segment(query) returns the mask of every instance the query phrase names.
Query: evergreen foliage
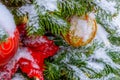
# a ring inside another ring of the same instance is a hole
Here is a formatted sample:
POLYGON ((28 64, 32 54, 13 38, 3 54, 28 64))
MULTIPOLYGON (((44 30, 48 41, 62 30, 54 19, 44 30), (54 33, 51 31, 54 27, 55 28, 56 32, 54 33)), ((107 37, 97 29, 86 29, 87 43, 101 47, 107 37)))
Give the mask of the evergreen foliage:
MULTIPOLYGON (((20 15, 28 14, 28 18, 31 19, 29 13, 30 12, 22 11, 19 9, 23 6, 32 5, 34 8, 36 16, 31 17, 33 20, 29 20, 27 28, 26 27, 28 36, 33 35, 43 35, 49 32, 55 35, 53 39, 55 42, 55 44, 60 46, 60 51, 53 57, 46 59, 45 63, 46 65, 44 73, 45 80, 120 80, 120 51, 119 52, 120 46, 120 36, 115 36, 117 30, 118 26, 112 24, 111 21, 113 21, 113 18, 116 17, 120 10, 120 0, 106 0, 109 2, 115 2, 116 6, 115 7, 117 11, 115 13, 111 13, 110 11, 104 9, 96 3, 101 0, 57 0, 57 10, 51 11, 53 10, 49 10, 43 5, 39 5, 37 1, 35 0, 1 0, 1 2, 7 6, 11 11, 15 17, 22 16, 20 15), (108 40, 109 38, 111 44, 110 45, 111 47, 105 45, 104 42, 96 39, 90 44, 86 46, 82 47, 75 48, 70 46, 66 43, 65 42, 61 36, 61 34, 65 34, 69 29, 70 25, 69 20, 73 15, 81 16, 90 12, 95 12, 96 16, 97 23, 101 24, 108 33, 108 40), (99 55, 95 56, 96 55, 98 50, 100 50, 101 55, 103 55, 103 57, 99 57, 99 55), (31 22, 39 25, 38 26, 31 24, 31 22)), ((0 36, 0 40, 5 38, 1 38, 0 36)))
POLYGON ((1 27, 0 29, 0 43, 5 41, 8 36, 8 35, 1 27))

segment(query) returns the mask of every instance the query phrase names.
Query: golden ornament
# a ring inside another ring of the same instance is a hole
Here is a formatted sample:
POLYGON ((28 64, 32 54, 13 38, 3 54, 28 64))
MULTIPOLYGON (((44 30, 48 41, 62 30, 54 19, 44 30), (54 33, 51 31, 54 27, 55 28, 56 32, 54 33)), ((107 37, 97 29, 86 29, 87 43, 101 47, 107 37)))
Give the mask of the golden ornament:
POLYGON ((89 13, 91 14, 87 14, 85 15, 80 17, 76 16, 71 17, 70 19, 70 23, 71 25, 69 31, 65 34, 63 36, 66 42, 71 45, 75 47, 83 46, 91 42, 94 38, 96 34, 97 30, 97 24, 93 13, 89 13))
POLYGON ((14 16, 16 25, 25 24, 28 22, 28 15, 26 14, 22 16, 14 16))

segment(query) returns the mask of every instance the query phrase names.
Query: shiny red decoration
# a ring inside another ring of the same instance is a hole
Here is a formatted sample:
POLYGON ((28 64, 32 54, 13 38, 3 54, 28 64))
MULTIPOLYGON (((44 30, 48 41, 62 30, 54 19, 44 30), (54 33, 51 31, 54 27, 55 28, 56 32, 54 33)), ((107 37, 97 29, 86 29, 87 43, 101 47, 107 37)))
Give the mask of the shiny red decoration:
POLYGON ((34 62, 32 62, 29 60, 23 58, 19 60, 21 61, 19 62, 20 64, 20 68, 21 68, 23 72, 27 73, 29 77, 37 77, 41 80, 44 80, 43 75, 44 68, 45 64, 44 63, 44 59, 54 55, 58 50, 59 49, 58 46, 54 45, 54 43, 51 39, 50 41, 46 36, 40 36, 42 37, 30 38, 26 38, 24 42, 26 43, 24 43, 27 48, 28 46, 28 48, 31 53, 32 57, 33 57, 35 62, 34 63, 35 63, 40 67, 38 68, 34 68, 33 63, 34 62), (23 64, 22 66, 22 62, 23 63, 25 62, 28 64, 23 64))
POLYGON ((19 33, 17 29, 16 29, 14 33, 14 36, 12 37, 8 37, 5 42, 0 43, 0 66, 4 65, 5 64, 13 57, 16 52, 18 48, 19 40, 19 33))
POLYGON ((30 38, 32 37, 24 39, 24 47, 22 46, 13 59, 7 64, 0 68, 0 73, 4 73, 5 74, 0 74, 0 80, 10 80, 13 75, 14 75, 18 68, 20 68, 22 72, 27 74, 30 78, 35 77, 36 77, 40 80, 44 80, 43 73, 45 65, 44 63, 44 59, 54 55, 57 51, 58 51, 59 47, 55 45, 53 41, 48 39, 46 36, 40 36, 42 37, 30 38), (28 57, 30 56, 31 58, 29 59, 23 56, 25 55, 29 55, 28 57), (24 55, 20 56, 21 54, 25 53, 24 55), (11 68, 8 68, 6 67, 11 66, 11 68), (17 60, 16 57, 19 57, 17 60), (27 50, 26 52, 23 50, 27 50), (25 52, 22 52, 23 51, 25 52))

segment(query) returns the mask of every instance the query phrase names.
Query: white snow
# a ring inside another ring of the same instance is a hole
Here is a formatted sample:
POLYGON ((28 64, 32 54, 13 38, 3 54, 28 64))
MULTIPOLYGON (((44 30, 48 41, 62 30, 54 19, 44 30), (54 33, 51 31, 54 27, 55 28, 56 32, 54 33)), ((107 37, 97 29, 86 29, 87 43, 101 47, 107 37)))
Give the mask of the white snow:
POLYGON ((2 37, 6 35, 6 33, 2 27, 0 27, 0 39, 4 38, 2 37))
POLYGON ((94 80, 109 80, 114 77, 115 77, 115 75, 111 73, 112 74, 108 74, 108 75, 101 78, 91 79, 94 80))
POLYGON ((110 78, 112 78, 116 76, 117 75, 115 75, 111 73, 112 74, 109 74, 106 76, 100 79, 106 80, 110 80, 110 78))
POLYGON ((84 74, 86 73, 84 73, 77 67, 73 65, 67 65, 74 70, 72 71, 75 71, 74 76, 81 78, 79 79, 82 80, 91 80, 84 74))
POLYGON ((102 9, 107 11, 113 14, 117 11, 115 8, 116 3, 113 1, 101 0, 96 0, 94 1, 97 5, 98 6, 102 8, 102 9))
POLYGON ((23 42, 27 44, 28 42, 28 44, 32 44, 39 43, 37 44, 41 43, 44 43, 48 41, 45 39, 41 36, 42 37, 38 37, 35 39, 33 39, 35 38, 26 40, 23 42))
POLYGON ((99 24, 98 25, 98 30, 96 36, 96 37, 99 41, 100 39, 102 43, 103 41, 105 45, 108 46, 110 45, 110 43, 107 37, 108 35, 108 34, 103 27, 99 24))
POLYGON ((14 59, 18 61, 20 58, 24 58, 29 60, 34 61, 32 55, 31 57, 31 52, 29 52, 27 48, 19 48, 18 51, 15 56, 14 59))
POLYGON ((94 56, 96 59, 101 59, 107 62, 112 62, 111 58, 106 54, 105 50, 101 48, 101 49, 96 50, 94 56))
POLYGON ((39 78, 36 78, 36 80, 39 80, 39 78))
POLYGON ((103 65, 105 64, 93 62, 91 61, 92 62, 88 61, 87 66, 93 69, 98 72, 99 72, 104 69, 105 66, 103 65))
POLYGON ((117 24, 120 30, 120 11, 119 14, 116 18, 115 16, 114 20, 115 24, 117 24))
POLYGON ((94 54, 91 56, 94 57, 96 59, 102 60, 106 63, 112 64, 111 65, 111 67, 116 68, 120 68, 120 65, 117 64, 112 61, 112 60, 107 54, 105 50, 105 46, 104 48, 102 48, 95 50, 94 54))
POLYGON ((33 5, 26 5, 19 8, 19 9, 21 12, 25 14, 28 13, 29 19, 28 23, 30 23, 27 25, 31 26, 35 26, 33 27, 37 28, 39 27, 38 21, 38 19, 37 15, 38 15, 36 11, 37 10, 35 10, 33 5))
POLYGON ((119 15, 113 18, 112 24, 116 25, 118 29, 117 30, 118 35, 120 35, 120 13, 119 11, 119 15))
POLYGON ((18 73, 16 73, 14 77, 13 76, 12 80, 27 80, 22 74, 18 73))
POLYGON ((118 16, 114 17, 112 22, 117 25, 118 25, 118 26, 120 30, 120 21, 119 23, 120 19, 120 13, 118 16))
POLYGON ((92 12, 87 15, 92 19, 95 19, 96 18, 94 13, 92 12))
POLYGON ((20 48, 17 53, 13 59, 17 60, 17 61, 21 58, 23 58, 31 61, 33 65, 34 68, 39 68, 39 67, 34 60, 32 56, 30 50, 29 52, 27 48, 20 48))
POLYGON ((52 11, 57 10, 57 0, 37 0, 38 5, 43 6, 44 9, 45 7, 45 10, 49 10, 52 11))
POLYGON ((4 5, 0 3, 0 27, 2 27, 12 38, 14 35, 14 33, 16 26, 12 15, 9 11, 4 5))
MULTIPOLYGON (((20 11, 25 14, 28 13, 29 18, 28 23, 29 26, 34 26, 37 30, 39 27, 39 21, 38 23, 39 19, 38 14, 39 14, 35 8, 35 6, 33 5, 28 4, 26 5, 25 5, 19 8, 20 11)), ((45 9, 44 8, 48 10, 53 11, 57 9, 57 0, 37 0, 37 4, 40 6, 45 6, 41 9, 45 9)), ((45 13, 45 11, 40 9, 43 14, 45 13)), ((63 21, 58 21, 61 22, 63 21)))

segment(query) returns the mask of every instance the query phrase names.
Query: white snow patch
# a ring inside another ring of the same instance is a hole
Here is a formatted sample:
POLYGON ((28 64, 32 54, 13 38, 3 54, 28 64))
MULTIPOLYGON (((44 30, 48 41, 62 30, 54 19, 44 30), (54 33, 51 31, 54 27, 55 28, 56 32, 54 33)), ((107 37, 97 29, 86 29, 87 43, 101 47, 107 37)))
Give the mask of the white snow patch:
POLYGON ((119 14, 115 19, 115 23, 118 24, 120 30, 120 12, 119 14))
POLYGON ((95 71, 99 72, 104 69, 105 65, 104 67, 104 64, 100 63, 90 62, 90 60, 87 64, 87 66, 95 70, 95 71))
POLYGON ((27 80, 22 74, 18 73, 16 73, 14 77, 13 76, 12 80, 27 80))
POLYGON ((0 3, 0 27, 1 27, 7 32, 9 36, 13 37, 14 35, 14 33, 16 26, 12 15, 9 11, 4 5, 0 3))
POLYGON ((36 11, 37 10, 35 10, 33 5, 26 5, 19 8, 19 9, 22 13, 26 14, 27 12, 29 17, 28 25, 30 26, 34 26, 36 28, 40 27, 39 26, 38 22, 38 18, 37 15, 38 15, 36 11))
POLYGON ((108 48, 110 48, 110 50, 117 51, 117 52, 120 51, 120 46, 112 45, 108 48))
POLYGON ((108 11, 113 14, 118 10, 116 9, 115 8, 116 3, 113 1, 101 0, 96 0, 94 1, 97 5, 98 6, 107 11, 108 11))
POLYGON ((20 48, 14 58, 16 58, 14 59, 18 61, 21 57, 22 58, 32 61, 30 62, 33 62, 33 67, 35 68, 39 68, 39 67, 34 60, 32 56, 30 50, 29 52, 27 48, 20 48))
POLYGON ((108 35, 108 34, 103 27, 99 24, 98 25, 98 30, 96 36, 96 37, 98 40, 102 40, 106 46, 110 46, 110 43, 107 37, 108 35))
POLYGON ((88 14, 91 19, 95 19, 95 14, 92 12, 88 14))
POLYGON ((36 77, 36 80, 40 80, 40 79, 36 77))
POLYGON ((42 37, 38 37, 35 39, 29 39, 24 41, 24 43, 28 44, 32 44, 39 43, 37 44, 42 43, 46 43, 48 41, 45 39, 41 36, 42 37))
POLYGON ((117 32, 120 36, 120 12, 119 15, 113 18, 112 24, 116 25, 118 29, 117 28, 117 32))
POLYGON ((71 65, 67 65, 75 71, 74 76, 75 74, 75 76, 80 78, 80 80, 90 80, 78 67, 71 65))
POLYGON ((112 22, 117 25, 118 25, 118 26, 120 30, 120 13, 118 16, 114 17, 112 22))
POLYGON ((106 54, 105 50, 101 48, 101 49, 96 50, 94 56, 96 59, 101 59, 105 61, 105 62, 109 62, 107 61, 111 62, 112 62, 112 61, 108 55, 106 54))
POLYGON ((4 38, 2 37, 6 35, 6 33, 2 27, 0 27, 0 39, 4 38))
POLYGON ((111 58, 109 57, 105 51, 105 48, 99 48, 101 49, 97 49, 94 53, 96 53, 91 56, 92 57, 96 59, 99 59, 100 61, 100 59, 109 64, 111 64, 111 67, 116 68, 120 68, 120 65, 117 64, 113 62, 111 58))
POLYGON ((44 6, 46 10, 48 10, 52 11, 57 10, 57 0, 37 0, 38 5, 43 6, 44 6))
POLYGON ((29 49, 26 48, 19 48, 17 53, 14 58, 16 58, 14 59, 18 61, 20 58, 24 58, 29 60, 34 61, 33 57, 31 56, 31 52, 27 50, 29 49))
POLYGON ((109 80, 114 77, 115 77, 115 75, 111 73, 109 74, 108 75, 101 78, 91 79, 94 80, 109 80))
POLYGON ((109 80, 111 78, 115 77, 115 75, 111 73, 112 74, 110 74, 105 77, 103 77, 103 80, 109 80))

